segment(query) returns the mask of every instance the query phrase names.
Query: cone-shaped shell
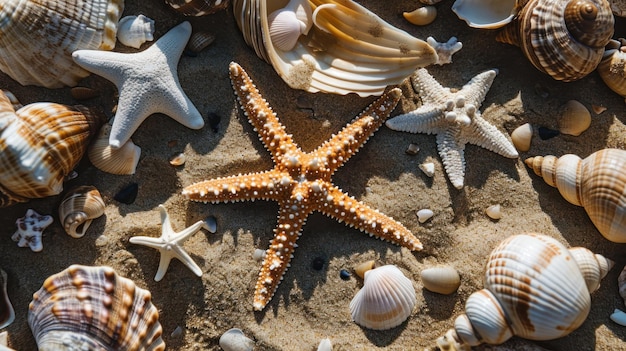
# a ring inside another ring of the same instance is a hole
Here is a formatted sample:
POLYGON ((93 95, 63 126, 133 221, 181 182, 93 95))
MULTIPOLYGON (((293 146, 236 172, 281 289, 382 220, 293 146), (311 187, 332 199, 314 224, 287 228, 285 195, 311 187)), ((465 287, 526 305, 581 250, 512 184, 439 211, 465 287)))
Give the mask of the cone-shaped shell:
POLYGON ((350 309, 353 320, 358 324, 366 328, 377 330, 384 330, 393 328, 403 323, 410 315, 416 303, 416 297, 415 290, 411 282, 396 266, 390 265, 386 265, 365 272, 364 284, 362 289, 356 294, 350 304, 350 309))
POLYGON ((583 247, 569 248, 570 253, 575 259, 584 278, 589 292, 592 293, 600 287, 600 282, 607 274, 609 270, 613 267, 614 263, 613 261, 599 254, 595 254, 589 250, 583 247))
POLYGON ((92 221, 104 214, 105 205, 99 191, 93 186, 79 186, 69 190, 62 200, 59 209, 59 218, 67 234, 74 238, 79 238, 84 236, 92 221))
POLYGON ((72 52, 79 49, 110 50, 114 47, 118 20, 123 12, 124 0, 93 0, 89 1, 79 0, 3 0, 0 9, 0 70, 23 85, 34 85, 52 88, 76 85, 79 80, 90 74, 75 64, 72 58, 72 52))
POLYGON ((59 194, 62 190, 62 183, 79 162, 86 150, 92 135, 97 131, 103 120, 101 115, 82 106, 69 106, 52 103, 33 103, 14 111, 13 95, 0 92, 0 187, 5 196, 0 197, 0 206, 7 206, 17 202, 59 194))
POLYGON ((150 292, 136 286, 133 281, 120 276, 111 267, 93 267, 73 265, 65 270, 47 278, 40 289, 33 294, 33 299, 29 306, 28 322, 40 350, 76 350, 79 344, 81 350, 165 350, 165 345, 161 338, 162 331, 157 308, 152 304, 150 292))
POLYGON ((555 80, 570 81, 575 81, 591 73, 599 64, 604 52, 604 46, 610 41, 614 31, 614 20, 608 0, 572 0, 566 1, 538 0, 530 0, 520 11, 515 20, 504 28, 497 38, 499 41, 520 46, 524 54, 537 69, 552 76, 555 80))
POLYGON ((259 57, 272 64, 275 70, 290 87, 311 92, 327 92, 341 94, 356 93, 361 96, 380 95, 388 85, 398 84, 413 73, 415 69, 437 62, 437 54, 430 45, 389 24, 372 12, 351 0, 308 0, 313 12, 313 25, 307 34, 299 37, 293 49, 287 51, 277 50, 270 39, 268 15, 286 6, 289 0, 266 1, 262 0, 233 0, 233 9, 235 18, 246 42, 253 48, 259 57))
POLYGON ((571 203, 583 207, 591 220, 601 234, 608 240, 619 243, 626 243, 626 150, 608 148, 595 152, 583 160, 575 155, 565 155, 558 158, 554 156, 540 156, 528 158, 524 161, 536 174, 541 176, 549 185, 556 187, 564 198, 571 203))

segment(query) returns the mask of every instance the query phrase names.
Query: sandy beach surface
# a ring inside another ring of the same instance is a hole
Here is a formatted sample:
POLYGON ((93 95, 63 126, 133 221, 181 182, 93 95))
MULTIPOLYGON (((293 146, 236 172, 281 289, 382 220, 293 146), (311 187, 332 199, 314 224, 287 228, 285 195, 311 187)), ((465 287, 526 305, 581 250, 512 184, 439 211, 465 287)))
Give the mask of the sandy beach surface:
MULTIPOLYGON (((333 177, 334 184, 358 199, 401 222, 421 240, 425 249, 418 253, 371 237, 316 212, 308 219, 291 264, 271 303, 261 312, 253 312, 252 299, 260 264, 253 257, 254 250, 267 248, 276 224, 278 204, 264 201, 215 204, 191 203, 180 194, 183 187, 206 179, 271 169, 272 160, 238 106, 227 74, 230 61, 238 62, 250 75, 295 141, 306 151, 311 151, 350 121, 376 98, 354 95, 313 94, 289 88, 274 71, 247 46, 234 20, 232 8, 206 17, 184 18, 161 1, 126 1, 125 15, 143 14, 155 20, 157 39, 181 21, 190 20, 194 31, 206 30, 215 34, 215 43, 195 57, 182 56, 178 68, 181 85, 205 118, 211 111, 222 118, 217 128, 188 129, 162 114, 150 116, 131 138, 143 150, 135 175, 119 176, 101 172, 84 159, 77 169, 79 176, 63 185, 65 189, 84 184, 97 186, 106 204, 106 214, 94 221, 84 238, 74 239, 63 232, 57 213, 61 196, 39 199, 0 210, 0 267, 8 273, 8 292, 16 312, 15 322, 7 327, 9 346, 17 350, 33 350, 37 347, 27 323, 28 304, 45 279, 73 264, 107 265, 152 293, 153 304, 158 308, 168 350, 219 350, 218 339, 229 328, 239 328, 256 342, 256 350, 315 350, 322 338, 331 338, 334 350, 419 350, 434 346, 434 340, 452 327, 455 317, 463 312, 466 298, 481 287, 486 256, 505 237, 526 232, 544 233, 569 246, 584 246, 615 261, 615 266, 592 296, 592 309, 585 323, 565 338, 535 344, 550 350, 626 350, 626 329, 608 319, 615 308, 625 308, 618 291, 617 278, 626 261, 626 246, 609 242, 599 234, 582 208, 570 204, 522 163, 525 158, 536 155, 573 153, 583 157, 606 147, 626 148, 626 110, 623 98, 609 90, 595 72, 574 83, 558 82, 536 70, 516 47, 495 42, 496 31, 471 29, 451 11, 452 0, 437 4, 438 17, 430 26, 418 27, 406 22, 401 13, 418 7, 418 1, 368 0, 358 1, 390 23, 421 39, 431 36, 442 42, 455 35, 464 45, 449 65, 428 67, 429 71, 443 86, 459 88, 481 71, 496 67, 500 71, 482 105, 483 117, 507 135, 524 123, 556 129, 561 105, 573 98, 588 106, 603 105, 607 111, 592 114, 592 126, 578 137, 562 135, 544 141, 535 136, 529 151, 520 153, 520 159, 508 159, 471 144, 464 150, 467 162, 465 187, 459 191, 450 184, 438 155, 434 135, 400 133, 383 126, 333 177), (417 292, 417 305, 408 321, 388 331, 371 331, 352 323, 348 304, 364 282, 353 274, 349 280, 341 280, 339 271, 373 259, 379 265, 396 264, 412 282, 417 292), (175 259, 161 282, 154 282, 160 253, 147 247, 131 244, 128 239, 137 235, 158 237, 161 232, 158 204, 166 206, 175 230, 180 230, 211 215, 217 219, 217 233, 201 232, 187 240, 184 247, 204 272, 200 278, 175 259), (44 231, 42 253, 19 247, 11 240, 16 220, 30 208, 54 216, 54 223, 44 231), (440 264, 452 265, 460 272, 462 283, 457 293, 446 296, 424 290, 419 271, 440 264), (112 198, 129 183, 138 183, 139 191, 135 203, 125 205, 112 198), (483 211, 492 204, 501 204, 503 216, 499 221, 490 220, 483 211), (426 161, 435 162, 435 177, 427 178, 417 166, 426 161), (435 215, 422 225, 418 222, 415 211, 429 207, 435 215), (185 165, 173 168, 168 160, 182 151, 186 157, 185 165), (404 150, 413 142, 421 149, 416 155, 407 155, 404 150), (323 268, 313 269, 313 262, 322 259, 323 268), (183 333, 171 335, 180 326, 183 333)), ((67 88, 52 89, 20 85, 2 73, 0 87, 12 91, 23 104, 42 101, 77 104, 67 88)), ((101 90, 100 97, 79 103, 102 107, 109 117, 116 103, 116 89, 111 83, 93 74, 79 84, 101 90)), ((415 109, 422 102, 407 80, 399 85, 404 95, 392 116, 415 109)), ((615 38, 625 34, 624 20, 617 19, 615 38)), ((115 51, 137 51, 118 44, 115 51)), ((507 343, 510 350, 520 344, 507 343)))

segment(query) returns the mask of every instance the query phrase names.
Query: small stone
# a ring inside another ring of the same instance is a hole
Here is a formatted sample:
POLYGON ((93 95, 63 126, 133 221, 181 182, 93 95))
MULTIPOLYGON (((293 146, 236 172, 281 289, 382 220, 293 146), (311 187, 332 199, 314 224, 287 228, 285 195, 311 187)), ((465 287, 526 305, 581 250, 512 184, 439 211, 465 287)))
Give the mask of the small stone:
POLYGON ((350 272, 349 271, 345 269, 341 269, 340 272, 340 278, 343 280, 349 280, 351 276, 350 272))
POLYGON ((406 154, 411 155, 416 155, 419 151, 420 149, 418 145, 413 143, 410 143, 405 151, 406 154))
POLYGON ((434 175, 435 170, 435 166, 433 162, 425 162, 427 163, 420 164, 419 167, 425 175, 432 178, 434 175))
POLYGON ((126 204, 131 204, 135 201, 138 194, 138 189, 139 187, 137 183, 130 183, 119 191, 114 197, 114 200, 126 204))
POLYGON ((557 130, 556 130, 544 127, 539 127, 538 130, 539 137, 543 140, 547 140, 555 137, 559 135, 561 133, 557 130))
POLYGON ((416 214, 420 223, 423 223, 430 219, 434 214, 432 210, 428 209, 422 209, 418 211, 417 210, 416 214))
POLYGON ((325 260, 321 257, 316 257, 312 262, 312 267, 314 270, 318 270, 318 271, 323 269, 325 262, 325 260))

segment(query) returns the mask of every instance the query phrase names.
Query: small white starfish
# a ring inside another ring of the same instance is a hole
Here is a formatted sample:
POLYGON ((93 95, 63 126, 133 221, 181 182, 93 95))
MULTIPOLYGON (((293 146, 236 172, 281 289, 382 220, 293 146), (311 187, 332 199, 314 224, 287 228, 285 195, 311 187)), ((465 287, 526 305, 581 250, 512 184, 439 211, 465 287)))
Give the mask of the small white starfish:
POLYGON ((129 239, 130 243, 142 245, 156 249, 160 251, 160 260, 158 269, 154 279, 159 282, 166 273, 172 258, 176 258, 186 265, 192 272, 198 276, 202 276, 202 270, 185 251, 182 246, 185 240, 203 228, 209 230, 208 225, 203 221, 199 221, 189 227, 178 233, 173 230, 167 211, 163 205, 159 205, 162 227, 162 233, 160 238, 141 236, 136 236, 129 239))
POLYGON ((515 148, 508 138, 495 127, 482 118, 479 109, 497 73, 496 69, 489 70, 477 75, 458 92, 452 93, 449 88, 442 87, 425 69, 419 69, 412 78, 413 86, 422 98, 422 106, 411 112, 397 116, 387 121, 386 125, 391 129, 405 132, 435 134, 439 153, 445 169, 452 184, 458 189, 462 188, 464 184, 465 165, 464 148, 467 143, 479 146, 509 158, 517 158, 518 154, 515 148))
POLYGON ((205 125, 202 116, 184 92, 179 82, 177 71, 178 62, 182 53, 191 34, 191 26, 189 22, 183 22, 170 30, 146 50, 136 53, 122 53, 98 50, 78 50, 73 52, 74 61, 83 68, 101 76, 114 83, 119 91, 119 99, 117 111, 115 115, 109 141, 111 147, 118 148, 125 144, 144 120, 149 116, 155 113, 162 113, 191 129, 200 129, 205 125))
POLYGON ((19 247, 30 247, 33 252, 39 252, 43 250, 42 237, 42 233, 53 221, 53 217, 49 215, 41 215, 32 209, 28 209, 25 216, 16 220, 17 230, 12 236, 12 240, 16 242, 19 247))

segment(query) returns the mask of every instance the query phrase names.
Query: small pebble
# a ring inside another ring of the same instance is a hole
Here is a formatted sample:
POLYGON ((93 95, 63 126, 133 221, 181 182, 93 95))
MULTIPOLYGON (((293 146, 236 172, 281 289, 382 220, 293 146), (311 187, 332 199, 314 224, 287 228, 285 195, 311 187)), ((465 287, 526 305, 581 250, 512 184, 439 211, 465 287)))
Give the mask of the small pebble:
POLYGON ((221 119, 220 115, 214 112, 209 112, 207 115, 207 120, 208 118, 209 125, 213 131, 213 132, 217 133, 219 129, 218 129, 221 119))
POLYGON ((138 189, 139 187, 137 183, 130 183, 119 191, 114 197, 114 200, 126 204, 132 204, 136 199, 138 193, 138 189))
POLYGON ((419 167, 425 175, 432 178, 434 175, 435 170, 435 166, 433 162, 425 162, 427 163, 420 164, 419 167))
POLYGON ((375 265, 375 260, 370 260, 365 262, 364 262, 357 265, 354 269, 357 275, 362 279, 364 279, 365 272, 370 271, 368 270, 374 269, 375 265))
POLYGON ((316 257, 312 262, 312 268, 316 270, 322 270, 324 266, 325 262, 325 260, 321 257, 316 257))
POLYGON ((186 158, 184 154, 185 153, 179 153, 170 159, 170 161, 169 161, 172 166, 181 166, 185 164, 186 158))
POLYGON ((258 262, 259 261, 261 261, 265 256, 265 250, 260 249, 256 248, 253 254, 253 259, 258 262))
POLYGON ((418 211, 417 210, 416 214, 420 223, 423 223, 430 219, 434 214, 432 210, 428 209, 422 209, 418 211))
POLYGON ((212 216, 208 216, 208 217, 204 219, 204 221, 207 225, 208 227, 208 231, 212 233, 215 233, 217 229, 217 221, 216 217, 212 216))
POLYGON ((545 127, 539 127, 538 130, 539 137, 543 140, 547 140, 555 137, 559 135, 561 133, 557 130, 552 129, 545 127))
POLYGON ((488 207, 485 211, 486 215, 490 218, 494 220, 498 220, 502 218, 501 208, 500 204, 495 204, 497 205, 492 205, 488 207))
POLYGON ((340 272, 340 278, 343 280, 349 280, 351 276, 350 272, 349 271, 345 269, 341 269, 340 272))
POLYGON ((177 326, 171 334, 170 336, 173 338, 176 338, 182 335, 183 329, 181 326, 177 326))
POLYGON ((626 326, 626 313, 621 310, 617 309, 615 309, 613 313, 610 315, 610 319, 614 322, 622 326, 626 326))
POLYGON ((420 149, 418 145, 413 143, 410 143, 405 151, 406 154, 411 155, 416 155, 419 151, 420 149))

